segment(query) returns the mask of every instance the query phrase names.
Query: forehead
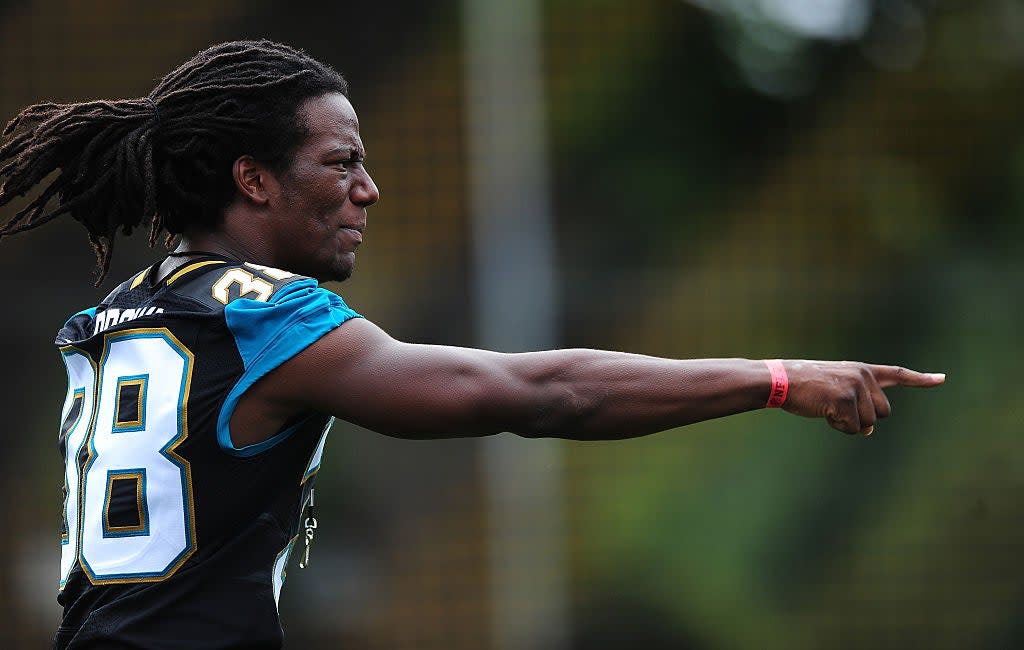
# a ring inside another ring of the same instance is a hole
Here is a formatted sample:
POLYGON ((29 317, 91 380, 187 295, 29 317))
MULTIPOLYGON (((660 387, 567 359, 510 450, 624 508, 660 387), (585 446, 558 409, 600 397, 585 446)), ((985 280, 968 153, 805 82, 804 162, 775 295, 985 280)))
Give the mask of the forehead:
POLYGON ((298 113, 305 123, 308 133, 304 146, 319 149, 326 149, 338 147, 355 146, 361 153, 363 148, 358 131, 358 119, 354 109, 348 99, 340 93, 331 93, 308 99, 300 106, 298 113))

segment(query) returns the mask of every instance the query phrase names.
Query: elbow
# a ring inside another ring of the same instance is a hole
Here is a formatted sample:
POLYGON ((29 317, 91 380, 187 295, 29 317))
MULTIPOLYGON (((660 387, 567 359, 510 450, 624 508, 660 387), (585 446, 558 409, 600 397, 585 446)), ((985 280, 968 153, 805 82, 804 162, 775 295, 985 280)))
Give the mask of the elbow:
POLYGON ((600 399, 598 395, 589 394, 566 382, 553 379, 545 382, 537 389, 538 397, 526 426, 520 431, 515 432, 522 436, 532 438, 579 438, 581 432, 587 430, 587 423, 596 419, 600 406, 600 399))

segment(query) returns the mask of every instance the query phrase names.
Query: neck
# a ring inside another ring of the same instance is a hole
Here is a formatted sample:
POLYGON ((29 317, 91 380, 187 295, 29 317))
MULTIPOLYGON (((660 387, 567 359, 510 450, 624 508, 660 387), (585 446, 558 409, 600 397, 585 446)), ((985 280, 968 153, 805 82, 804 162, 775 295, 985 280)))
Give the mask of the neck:
POLYGON ((214 253, 244 261, 259 263, 266 263, 265 256, 260 254, 254 246, 248 245, 237 238, 225 232, 193 233, 183 234, 180 241, 173 253, 187 253, 192 251, 214 253))

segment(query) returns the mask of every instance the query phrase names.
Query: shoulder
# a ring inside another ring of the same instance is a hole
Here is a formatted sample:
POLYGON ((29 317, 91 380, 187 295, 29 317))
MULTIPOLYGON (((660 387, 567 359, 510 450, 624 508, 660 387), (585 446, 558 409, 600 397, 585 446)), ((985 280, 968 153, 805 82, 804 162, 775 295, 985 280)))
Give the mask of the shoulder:
POLYGON ((223 307, 226 320, 232 329, 241 329, 253 326, 262 328, 274 323, 292 323, 296 321, 329 321, 336 325, 349 318, 361 316, 345 303, 341 296, 320 286, 316 279, 268 267, 245 263, 216 274, 208 281, 210 297, 223 307))
POLYGON ((306 287, 319 287, 315 279, 278 269, 246 262, 231 263, 220 260, 205 260, 183 266, 169 276, 166 282, 168 288, 182 296, 194 299, 213 308, 225 308, 239 300, 244 300, 265 303, 272 301, 287 288, 297 284, 306 287))
POLYGON ((320 286, 317 280, 278 269, 247 263, 243 263, 209 273, 205 281, 194 283, 197 297, 223 309, 224 319, 247 365, 272 350, 271 358, 290 357, 344 322, 362 316, 348 306, 341 296, 320 286))
POLYGON ((95 333, 94 319, 97 317, 97 313, 113 302, 120 296, 131 289, 135 278, 147 271, 144 270, 138 274, 119 284, 102 300, 96 305, 78 311, 67 318, 63 325, 58 331, 54 342, 58 345, 64 345, 87 339, 95 333))

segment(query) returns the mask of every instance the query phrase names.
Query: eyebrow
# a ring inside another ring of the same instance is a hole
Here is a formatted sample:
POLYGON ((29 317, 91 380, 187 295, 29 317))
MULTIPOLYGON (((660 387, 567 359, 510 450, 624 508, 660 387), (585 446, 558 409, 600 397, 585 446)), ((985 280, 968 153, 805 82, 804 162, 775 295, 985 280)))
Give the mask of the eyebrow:
POLYGON ((334 147, 325 152, 325 155, 329 156, 338 155, 346 155, 352 158, 364 159, 366 155, 357 145, 349 145, 348 146, 334 147))

